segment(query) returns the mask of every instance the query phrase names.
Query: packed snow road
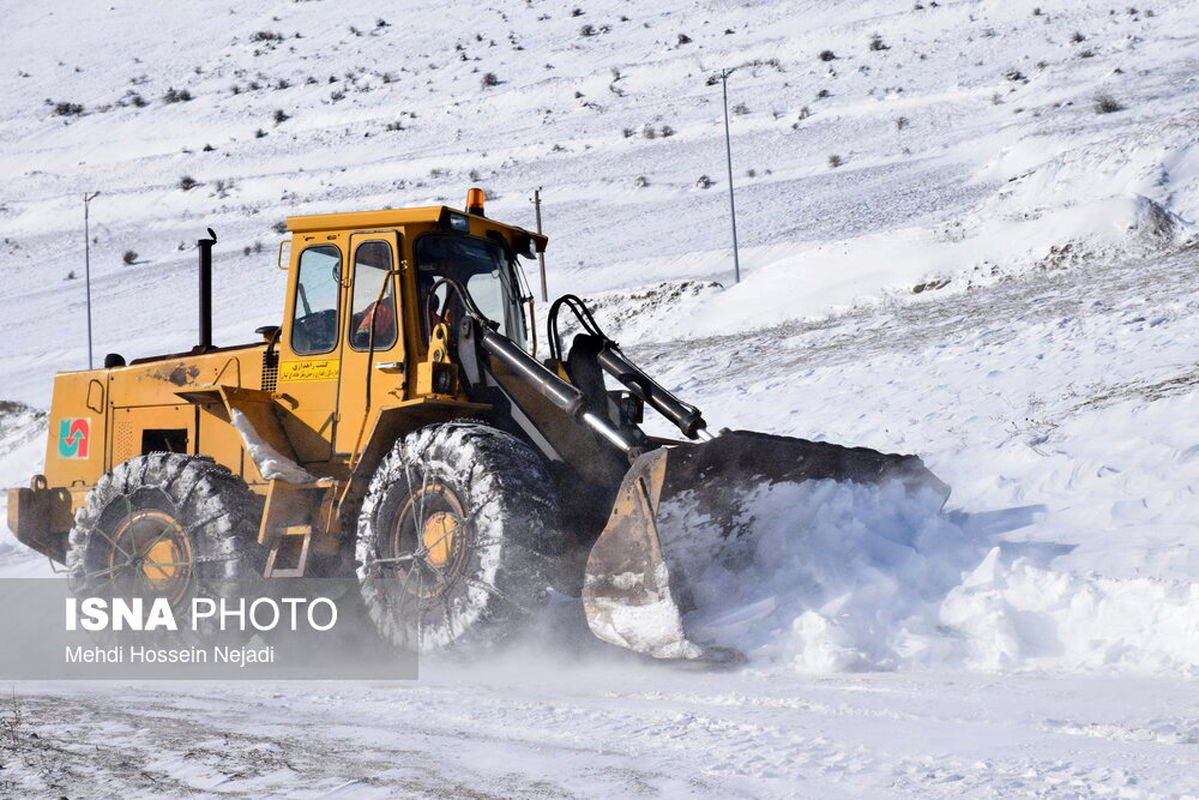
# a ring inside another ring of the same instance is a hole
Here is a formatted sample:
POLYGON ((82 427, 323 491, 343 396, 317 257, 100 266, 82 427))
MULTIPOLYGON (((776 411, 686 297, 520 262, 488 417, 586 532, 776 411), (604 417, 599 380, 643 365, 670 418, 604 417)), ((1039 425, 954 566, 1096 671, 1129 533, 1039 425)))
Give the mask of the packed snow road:
POLYGON ((470 670, 428 667, 420 682, 377 685, 291 684, 22 687, 4 703, 0 795, 7 797, 261 797, 610 798, 614 797, 1011 798, 1071 797, 1176 798, 1198 794, 1199 687, 1175 680, 992 676, 935 672, 796 677, 708 674, 630 665, 571 665, 540 657, 470 670))

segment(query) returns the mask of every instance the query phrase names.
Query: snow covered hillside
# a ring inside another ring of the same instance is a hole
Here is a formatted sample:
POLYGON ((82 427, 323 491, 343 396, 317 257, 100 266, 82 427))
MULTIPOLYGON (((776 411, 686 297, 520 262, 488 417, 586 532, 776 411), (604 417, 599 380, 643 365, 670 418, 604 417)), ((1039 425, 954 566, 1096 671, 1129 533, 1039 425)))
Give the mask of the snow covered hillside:
POLYGON ((949 279, 951 291, 1034 267, 1076 263, 1135 248, 1165 246, 1189 238, 1199 207, 1199 151, 1191 147, 1196 114, 1193 52, 1199 9, 1182 1, 1135 9, 1081 1, 1058 9, 1022 2, 738 4, 670 0, 652 5, 581 1, 454 5, 432 19, 418 3, 372 7, 312 1, 249 6, 216 2, 12 5, 0 121, 4 283, 6 396, 44 405, 51 370, 86 363, 80 270, 82 192, 101 190, 92 207, 96 350, 141 353, 183 347, 193 339, 194 241, 209 224, 218 231, 217 327, 224 341, 246 340, 255 325, 278 320, 283 276, 272 268, 280 220, 290 214, 462 201, 466 186, 479 183, 492 191, 491 214, 532 226, 531 189, 544 186, 552 290, 594 292, 666 279, 731 277, 718 71, 733 68, 729 83, 745 283, 686 320, 698 332, 730 332, 949 279))
MULTIPOLYGON (((173 792, 284 793, 298 775, 314 781, 311 796, 459 795, 467 785, 487 796, 1193 797, 1198 699, 1185 681, 1199 674, 1199 166, 1199 4, 1183 0, 1136 5, 987 0, 835 3, 587 0, 428 5, 305 2, 10 4, 0 123, 0 337, 0 483, 18 486, 39 468, 52 373, 86 366, 81 195, 90 190, 95 351, 137 356, 188 348, 195 336, 195 238, 216 229, 216 341, 250 341, 254 327, 280 321, 284 274, 273 266, 284 215, 461 202, 469 185, 488 189, 488 214, 533 228, 532 190, 543 188, 550 294, 583 293, 630 356, 722 427, 748 428, 917 455, 954 490, 942 517, 824 487, 800 488, 827 503, 821 515, 799 514, 762 549, 724 617, 703 621, 749 654, 737 675, 695 675, 644 666, 572 636, 550 638, 560 662, 535 649, 495 672, 440 664, 417 686, 313 690, 287 708, 316 726, 330 708, 393 708, 397 718, 365 731, 345 726, 323 735, 339 754, 300 768, 273 755, 289 719, 269 714, 222 756, 200 746, 199 765, 169 719, 190 713, 211 740, 279 700, 267 691, 199 687, 156 721, 104 720, 127 690, 26 686, 25 701, 54 736, 58 701, 87 715, 81 737, 122 736, 140 773, 113 761, 76 767, 66 746, 1 780, 34 792, 51 764, 69 789, 96 773, 121 796, 151 796, 165 775, 173 792), (469 728, 466 780, 429 768, 393 774, 378 765, 406 755, 380 743, 413 725, 418 760, 469 728), (727 78, 743 281, 733 285, 719 73, 727 78), (168 755, 156 760, 140 726, 169 735, 168 755), (902 525, 870 527, 855 513, 892 511, 902 525)), ((43 575, 49 568, 1 530, 0 575, 43 575)), ((763 496, 762 509, 793 508, 797 495, 763 496)))

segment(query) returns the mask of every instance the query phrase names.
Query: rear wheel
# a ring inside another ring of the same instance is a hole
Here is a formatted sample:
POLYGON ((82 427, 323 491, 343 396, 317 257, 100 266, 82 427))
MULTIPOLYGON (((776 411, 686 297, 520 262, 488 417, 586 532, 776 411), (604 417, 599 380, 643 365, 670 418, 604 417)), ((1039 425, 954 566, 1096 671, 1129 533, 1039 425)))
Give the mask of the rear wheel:
MULTIPOLYGON (((207 457, 155 452, 126 461, 101 478, 92 489, 70 535, 66 560, 72 592, 80 597, 167 598, 182 632, 191 632, 192 599, 242 596, 261 579, 264 561, 263 548, 257 544, 253 496, 243 480, 207 457)), ((201 628, 200 635, 213 632, 201 628)))
POLYGON ((452 422, 420 429, 395 444, 376 470, 360 512, 357 548, 358 572, 367 611, 385 639, 406 649, 428 651, 461 644, 484 644, 500 639, 548 598, 547 588, 563 547, 552 497, 552 483, 542 458, 516 438, 480 423, 452 422))

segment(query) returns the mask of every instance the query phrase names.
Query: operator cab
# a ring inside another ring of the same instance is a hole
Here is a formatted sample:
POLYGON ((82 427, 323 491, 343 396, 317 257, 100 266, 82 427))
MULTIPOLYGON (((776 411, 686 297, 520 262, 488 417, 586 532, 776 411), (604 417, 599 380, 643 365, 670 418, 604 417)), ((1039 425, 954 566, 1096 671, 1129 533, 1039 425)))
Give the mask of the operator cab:
POLYGON ((451 337, 458 334, 464 311, 455 283, 500 332, 523 349, 531 347, 531 321, 524 306, 531 298, 516 256, 533 257, 546 246, 545 236, 488 219, 484 213, 482 190, 471 189, 464 210, 442 206, 288 217, 288 229, 292 234, 290 299, 280 340, 282 360, 302 359, 329 360, 350 357, 355 353, 386 353, 383 363, 412 363, 439 323, 447 323, 451 337))

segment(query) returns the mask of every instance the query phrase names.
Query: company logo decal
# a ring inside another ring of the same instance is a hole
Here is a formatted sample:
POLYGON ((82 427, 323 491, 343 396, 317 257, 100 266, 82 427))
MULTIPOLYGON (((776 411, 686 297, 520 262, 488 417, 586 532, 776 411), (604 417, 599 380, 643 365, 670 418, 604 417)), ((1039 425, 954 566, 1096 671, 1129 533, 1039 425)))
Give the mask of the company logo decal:
POLYGON ((58 454, 61 458, 70 459, 85 459, 89 458, 90 420, 86 418, 65 418, 59 421, 58 454))

